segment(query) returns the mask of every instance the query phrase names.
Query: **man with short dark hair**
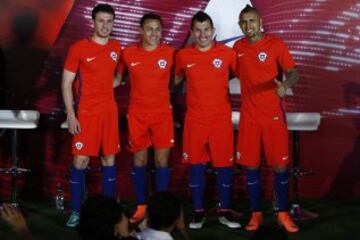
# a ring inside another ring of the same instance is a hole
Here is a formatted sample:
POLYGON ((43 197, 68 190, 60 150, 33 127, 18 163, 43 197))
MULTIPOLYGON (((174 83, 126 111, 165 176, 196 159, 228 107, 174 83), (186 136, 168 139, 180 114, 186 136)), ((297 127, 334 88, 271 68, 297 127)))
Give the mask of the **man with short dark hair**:
MULTIPOLYGON (((150 197, 148 205, 148 228, 144 229, 139 235, 139 239, 146 240, 172 240, 173 238, 170 234, 176 227, 184 234, 185 229, 184 228, 182 206, 180 200, 174 195, 169 192, 159 192, 150 197)), ((186 234, 184 237, 186 238, 186 234)))
POLYGON ((194 44, 179 51, 176 57, 175 84, 180 83, 185 76, 187 84, 187 109, 183 137, 183 162, 191 164, 190 171, 190 185, 194 207, 194 218, 188 226, 193 229, 201 229, 205 221, 204 200, 206 162, 210 161, 215 168, 217 181, 216 185, 219 196, 219 222, 230 228, 239 228, 240 224, 232 220, 229 208, 232 184, 233 150, 233 129, 231 117, 231 109, 228 88, 229 72, 235 73, 236 63, 235 52, 230 48, 214 41, 214 28, 212 20, 208 14, 200 11, 192 18, 191 32, 194 44))
POLYGON ((81 216, 79 224, 77 230, 82 240, 107 240, 126 239, 130 240, 135 238, 130 236, 128 228, 128 220, 124 214, 122 206, 113 198, 102 196, 92 196, 87 199, 84 203, 81 208, 80 216, 81 216))
POLYGON ((288 212, 289 173, 287 166, 289 162, 288 139, 288 134, 285 117, 284 100, 286 89, 290 88, 298 79, 295 63, 289 52, 287 45, 280 39, 270 34, 261 33, 262 20, 257 10, 248 5, 241 11, 238 24, 246 37, 235 43, 234 48, 237 53, 238 65, 238 76, 241 82, 241 95, 242 101, 239 128, 237 162, 246 167, 246 180, 252 208, 252 217, 245 228, 249 231, 256 231, 263 222, 260 202, 261 196, 261 180, 259 168, 260 164, 261 146, 263 146, 268 165, 274 167, 275 177, 275 189, 278 211, 277 216, 278 222, 290 232, 297 232, 299 229, 292 220, 288 212), (285 71, 286 81, 278 81, 279 68, 285 71))
MULTIPOLYGON (((115 155, 120 149, 118 123, 118 111, 113 92, 113 88, 120 84, 121 78, 119 74, 114 78, 114 74, 117 68, 121 51, 120 42, 110 39, 110 35, 113 27, 115 15, 114 9, 109 4, 98 4, 92 11, 92 19, 94 27, 94 31, 91 37, 81 40, 72 45, 68 53, 64 66, 62 82, 62 92, 67 114, 68 130, 73 136, 72 152, 74 156, 70 174, 71 193, 72 213, 66 225, 69 227, 75 227, 79 221, 79 212, 84 193, 85 177, 85 170, 89 162, 90 156, 98 156, 100 149, 102 154, 101 158, 102 166, 102 187, 103 195, 108 196, 114 196, 116 185, 116 176, 115 155), (73 93, 73 85, 76 75, 79 82, 79 103, 76 114, 73 104, 74 100, 73 93)), ((117 70, 121 73, 121 68, 117 70)))
POLYGON ((129 74, 131 88, 130 97, 130 102, 127 115, 129 132, 129 150, 134 153, 134 165, 132 171, 132 176, 138 205, 136 211, 130 220, 132 222, 137 222, 144 218, 146 210, 147 192, 147 176, 148 148, 153 146, 154 150, 155 174, 155 183, 156 191, 160 192, 168 189, 170 178, 170 172, 168 164, 170 149, 174 144, 172 108, 170 101, 169 85, 171 70, 173 65, 174 49, 170 46, 161 43, 162 27, 162 21, 160 16, 150 13, 143 16, 140 21, 141 42, 130 46, 124 49, 123 60, 129 74))

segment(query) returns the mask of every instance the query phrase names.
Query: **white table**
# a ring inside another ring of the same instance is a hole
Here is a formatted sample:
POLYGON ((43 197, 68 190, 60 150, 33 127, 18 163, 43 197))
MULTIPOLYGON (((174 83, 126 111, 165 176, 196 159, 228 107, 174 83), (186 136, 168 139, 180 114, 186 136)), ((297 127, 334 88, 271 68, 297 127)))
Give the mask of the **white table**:
POLYGON ((11 164, 12 164, 11 168, 1 168, 0 172, 11 174, 11 200, 12 204, 17 205, 17 195, 16 178, 18 174, 25 173, 30 171, 29 169, 19 168, 18 169, 17 145, 18 141, 17 137, 19 129, 33 129, 37 128, 40 115, 39 111, 31 110, 0 110, 0 129, 10 129, 12 132, 12 151, 11 164))

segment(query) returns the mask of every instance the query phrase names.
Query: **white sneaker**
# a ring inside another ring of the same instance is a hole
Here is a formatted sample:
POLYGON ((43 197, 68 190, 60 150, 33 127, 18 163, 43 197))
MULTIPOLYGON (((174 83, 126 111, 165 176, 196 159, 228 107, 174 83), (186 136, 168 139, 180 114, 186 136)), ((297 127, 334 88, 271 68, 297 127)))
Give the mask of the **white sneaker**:
POLYGON ((241 224, 240 223, 235 221, 232 217, 230 211, 226 211, 224 212, 220 212, 219 214, 218 221, 222 224, 228 227, 228 228, 232 228, 232 229, 236 228, 240 228, 241 226, 241 224))
POLYGON ((203 226, 205 222, 205 212, 203 211, 197 211, 199 212, 194 211, 193 219, 192 220, 189 224, 189 228, 192 229, 201 229, 203 226))
POLYGON ((79 223, 80 219, 80 217, 79 213, 75 212, 72 212, 66 224, 67 227, 71 227, 72 228, 76 227, 79 223))

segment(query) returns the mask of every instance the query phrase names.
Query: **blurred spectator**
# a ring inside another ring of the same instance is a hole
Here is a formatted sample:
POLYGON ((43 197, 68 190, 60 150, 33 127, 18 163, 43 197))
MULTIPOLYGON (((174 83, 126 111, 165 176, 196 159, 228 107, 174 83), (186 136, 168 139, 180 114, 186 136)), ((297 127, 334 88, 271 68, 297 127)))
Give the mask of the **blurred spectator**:
POLYGON ((179 199, 171 193, 167 192, 159 192, 150 197, 148 208, 148 220, 147 218, 148 227, 138 234, 139 239, 146 240, 174 240, 170 233, 177 229, 181 234, 183 239, 188 239, 184 222, 184 218, 183 213, 182 206, 179 199))
POLYGON ((251 240, 287 240, 288 238, 286 233, 283 229, 278 226, 262 225, 255 231, 255 232, 250 239, 251 240))
POLYGON ((8 204, 4 203, 0 211, 1 218, 9 225, 13 232, 23 239, 28 240, 29 240, 33 239, 29 230, 25 219, 23 215, 19 209, 10 204, 8 204))
POLYGON ((130 236, 128 228, 128 219, 124 214, 122 206, 118 203, 117 203, 115 199, 103 196, 94 196, 88 198, 82 206, 80 214, 80 220, 79 225, 77 228, 79 234, 83 240, 104 240, 127 239, 131 240, 136 238, 130 236))

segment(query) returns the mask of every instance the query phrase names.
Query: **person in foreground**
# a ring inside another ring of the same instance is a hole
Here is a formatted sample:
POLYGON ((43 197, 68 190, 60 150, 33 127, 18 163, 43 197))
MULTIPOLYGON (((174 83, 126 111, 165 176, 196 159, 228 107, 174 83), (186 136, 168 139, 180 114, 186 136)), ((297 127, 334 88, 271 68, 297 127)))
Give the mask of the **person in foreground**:
POLYGON ((14 233, 22 239, 27 240, 32 240, 33 238, 31 233, 27 225, 26 220, 20 209, 19 209, 11 204, 7 203, 4 203, 0 209, 0 213, 1 219, 3 219, 9 226, 14 233))
POLYGON ((137 238, 130 236, 128 225, 128 220, 124 213, 122 206, 116 202, 115 198, 108 197, 102 196, 92 196, 87 199, 84 203, 81 208, 79 225, 77 226, 77 230, 82 240, 112 240, 121 239, 132 240, 137 238))
POLYGON ((230 48, 214 41, 214 30, 213 22, 209 15, 201 11, 193 16, 191 26, 191 33, 195 43, 180 50, 176 56, 175 75, 175 84, 180 83, 184 77, 186 78, 187 96, 187 109, 183 137, 183 163, 191 163, 190 172, 190 185, 194 210, 193 219, 189 225, 190 229, 199 229, 203 227, 205 221, 204 198, 206 165, 210 160, 217 174, 216 186, 219 196, 218 221, 229 228, 239 228, 240 224, 232 219, 231 212, 229 208, 232 185, 233 151, 233 129, 231 117, 231 109, 228 88, 229 72, 235 73, 236 63, 236 56, 234 51, 230 48))
MULTIPOLYGON (((90 156, 98 156, 101 148, 102 154, 101 158, 102 168, 102 187, 103 195, 108 196, 114 196, 116 185, 116 177, 115 154, 120 150, 118 123, 118 113, 117 106, 115 101, 113 87, 119 86, 121 79, 121 74, 114 74, 118 64, 121 53, 121 47, 119 42, 110 39, 110 35, 113 26, 115 15, 114 9, 109 4, 99 4, 92 10, 92 17, 94 29, 94 33, 91 37, 81 40, 72 45, 68 53, 64 66, 62 85, 62 92, 67 114, 68 130, 73 136, 72 152, 74 156, 70 174, 72 213, 66 224, 69 227, 75 227, 79 221, 79 213, 82 200, 84 194, 85 176, 85 170, 89 162, 90 156), (73 104, 74 99, 73 94, 73 85, 76 75, 80 83, 79 94, 79 103, 76 114, 73 104)), ((119 68, 118 72, 122 72, 119 68)))
POLYGON ((137 208, 134 214, 130 220, 132 223, 138 222, 145 217, 147 196, 147 180, 148 148, 153 146, 154 150, 155 176, 155 186, 157 192, 167 191, 170 179, 170 170, 168 164, 170 149, 174 144, 174 136, 172 111, 172 107, 170 103, 169 83, 175 50, 171 47, 161 43, 162 23, 161 17, 157 15, 149 13, 144 15, 140 21, 141 42, 130 46, 124 49, 123 56, 123 62, 129 74, 131 88, 129 108, 127 116, 129 132, 129 148, 134 154, 134 165, 132 171, 132 176, 136 194, 137 202, 137 208))
POLYGON ((284 101, 285 91, 297 82, 298 76, 294 61, 285 43, 277 37, 261 32, 262 20, 257 9, 247 5, 241 12, 239 16, 239 25, 245 36, 234 44, 234 48, 237 54, 238 74, 241 84, 242 91, 241 95, 242 101, 237 150, 237 162, 246 167, 246 181, 252 209, 251 219, 244 229, 251 231, 257 230, 263 221, 263 216, 260 203, 261 199, 260 163, 261 147, 263 145, 267 163, 274 168, 275 176, 275 182, 276 204, 278 209, 277 216, 278 223, 284 226, 288 232, 296 232, 300 230, 293 221, 288 211, 289 174, 288 165, 289 161, 288 138, 288 133, 285 116, 284 101), (279 67, 286 75, 286 81, 279 80, 283 73, 278 71, 279 67))
POLYGON ((182 206, 180 200, 174 195, 168 192, 158 192, 151 196, 149 200, 148 209, 148 214, 147 223, 148 227, 144 229, 138 234, 137 238, 144 240, 174 240, 171 234, 174 230, 178 230, 182 236, 181 240, 182 239, 187 240, 188 238, 184 222, 184 218, 182 206))

